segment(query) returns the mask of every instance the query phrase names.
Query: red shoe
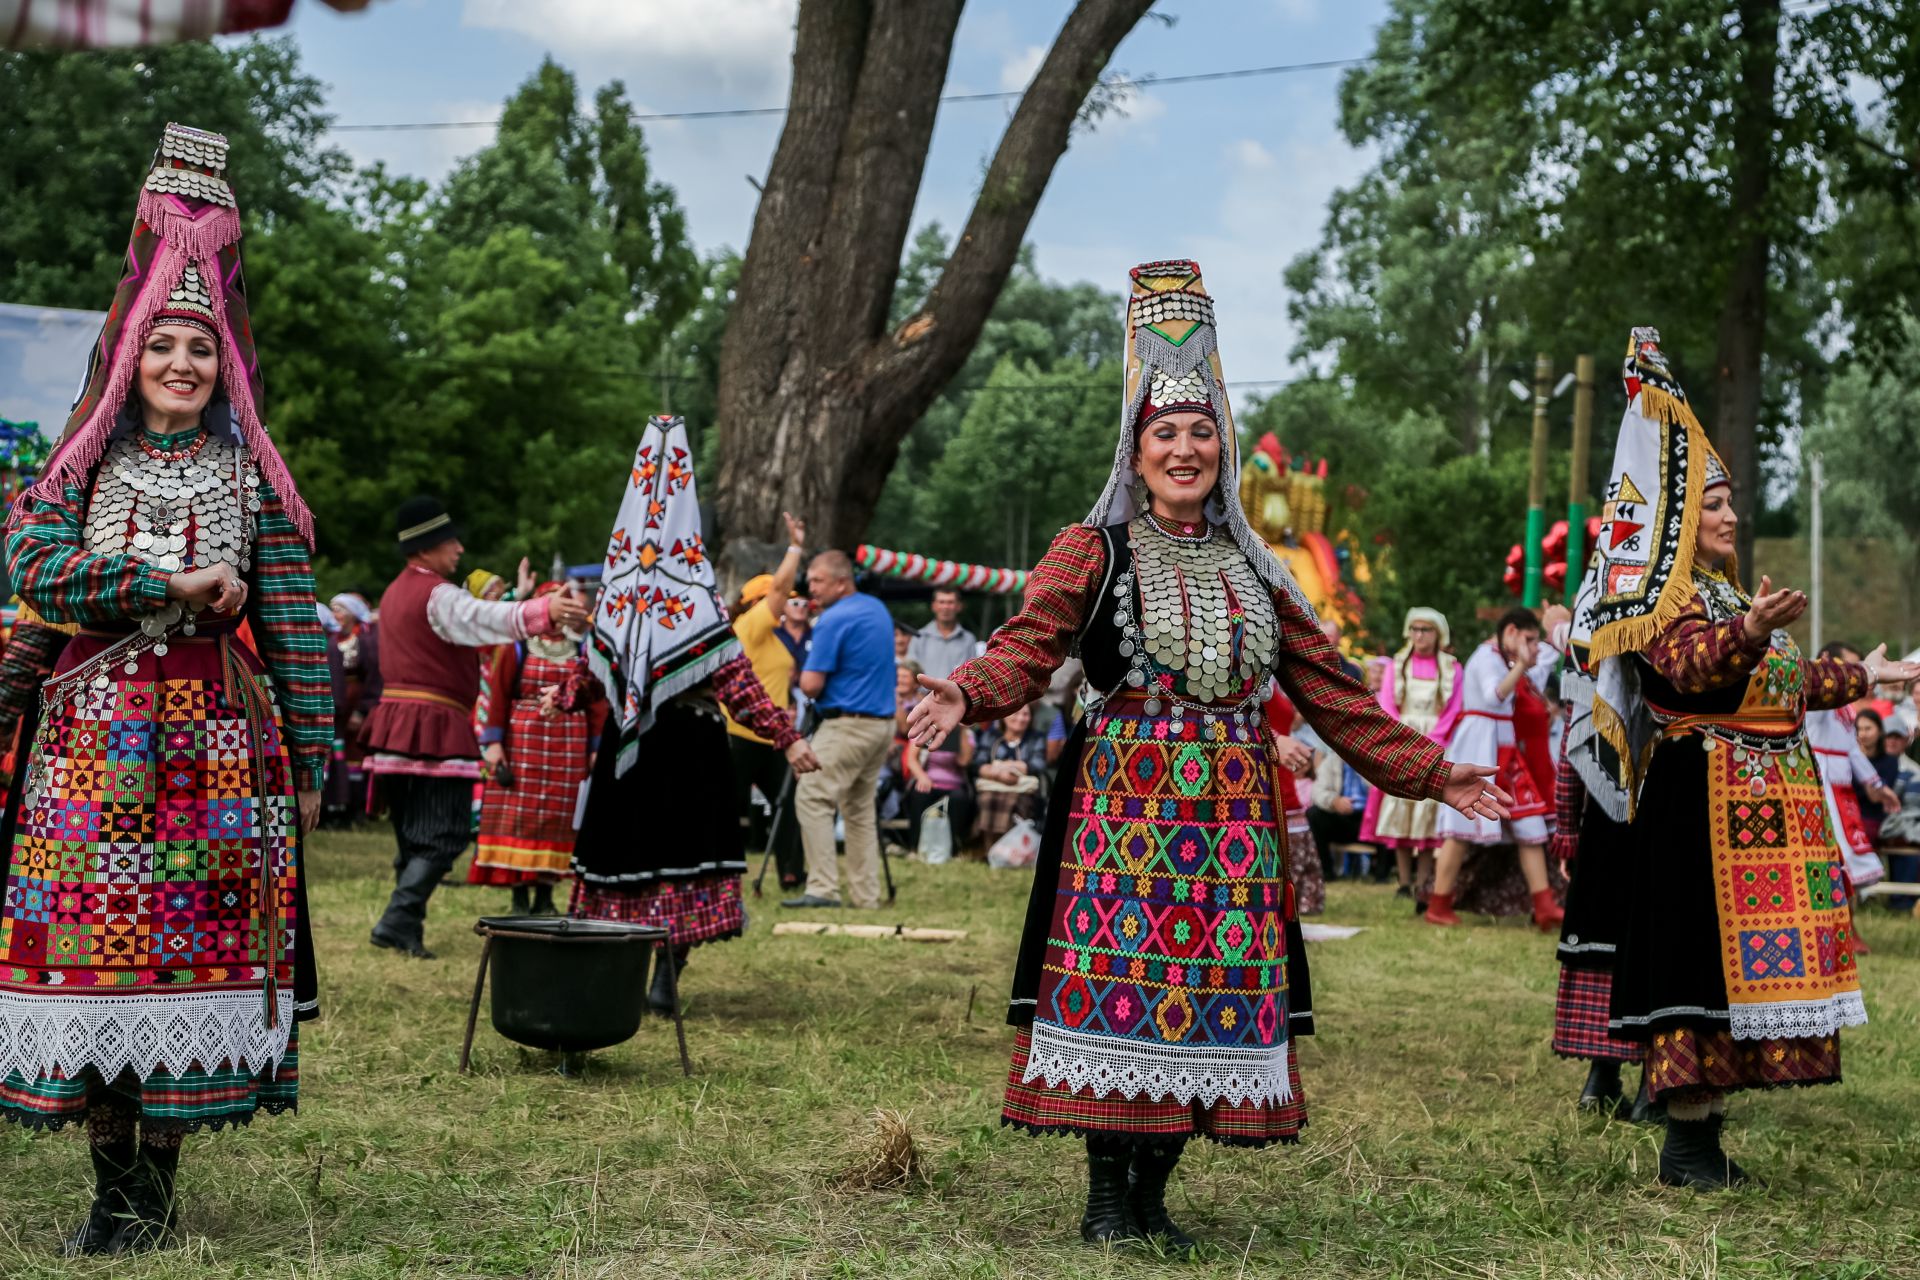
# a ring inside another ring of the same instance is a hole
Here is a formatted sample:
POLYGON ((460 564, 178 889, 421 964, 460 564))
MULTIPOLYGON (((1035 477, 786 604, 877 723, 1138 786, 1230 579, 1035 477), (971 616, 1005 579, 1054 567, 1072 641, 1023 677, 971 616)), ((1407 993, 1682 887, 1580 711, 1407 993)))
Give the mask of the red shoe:
POLYGON ((1556 932, 1564 919, 1564 912, 1553 900, 1552 890, 1541 890, 1532 895, 1534 924, 1543 932, 1551 933, 1556 932))
POLYGON ((1462 922, 1452 909, 1454 894, 1437 892, 1431 895, 1424 918, 1429 924, 1448 927, 1459 926, 1462 922))

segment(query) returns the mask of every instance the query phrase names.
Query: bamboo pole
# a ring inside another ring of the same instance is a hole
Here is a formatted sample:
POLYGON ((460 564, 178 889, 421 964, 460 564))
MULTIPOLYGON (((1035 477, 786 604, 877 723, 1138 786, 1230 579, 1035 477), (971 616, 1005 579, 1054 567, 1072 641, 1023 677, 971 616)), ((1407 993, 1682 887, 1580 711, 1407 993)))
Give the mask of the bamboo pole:
POLYGON ((1543 576, 1543 556, 1541 544, 1545 534, 1545 501, 1548 435, 1547 409, 1551 393, 1552 363, 1548 354, 1538 353, 1535 364, 1529 502, 1526 525, 1523 602, 1527 607, 1537 609, 1541 603, 1543 576))
POLYGON ((1582 354, 1576 357, 1576 391, 1574 409, 1572 455, 1569 478, 1567 572, 1564 601, 1570 609, 1573 605, 1584 573, 1589 550, 1585 543, 1589 485, 1589 463, 1595 392, 1595 369, 1592 354, 1582 354))

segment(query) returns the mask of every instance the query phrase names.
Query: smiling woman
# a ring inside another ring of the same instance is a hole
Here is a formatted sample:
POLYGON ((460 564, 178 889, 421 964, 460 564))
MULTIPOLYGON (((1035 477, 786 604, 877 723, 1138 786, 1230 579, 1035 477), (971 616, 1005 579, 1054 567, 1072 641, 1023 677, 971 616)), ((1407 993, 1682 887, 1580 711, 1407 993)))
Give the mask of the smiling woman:
POLYGON ((153 1247, 171 1231, 173 1182, 184 1134, 295 1107, 298 1089, 297 1024, 318 1009, 299 838, 316 818, 333 711, 308 559, 312 522, 263 426, 224 137, 170 124, 145 182, 122 280, 79 401, 41 479, 16 503, 6 533, 9 574, 24 599, 50 622, 79 624, 44 688, 40 724, 6 811, 11 854, 0 929, 0 1115, 38 1129, 85 1119, 96 1180, 94 1204, 67 1247, 89 1255, 153 1247), (259 652, 239 635, 247 621, 259 652))
POLYGON ((1090 1243, 1153 1236, 1182 1251, 1195 1243, 1170 1220, 1163 1196, 1186 1140, 1196 1135, 1243 1148, 1297 1141, 1307 1117, 1293 1037, 1313 1030, 1306 961, 1289 882, 1287 841, 1275 797, 1275 741, 1263 710, 1277 682, 1326 741, 1378 786, 1400 796, 1434 798, 1497 816, 1505 798, 1472 766, 1449 767, 1438 744, 1388 717, 1358 679, 1346 674, 1291 577, 1250 528, 1241 507, 1234 431, 1216 348, 1213 305, 1194 262, 1181 260, 1136 266, 1128 309, 1126 397, 1112 477, 1084 523, 1062 531, 1031 576, 1023 610, 949 680, 919 678, 927 693, 908 718, 914 742, 936 743, 961 722, 999 719, 1038 697, 1071 649, 1086 663, 1088 711, 1061 753, 1007 1016, 1018 1030, 1001 1120, 1027 1132, 1084 1138, 1090 1185, 1080 1233, 1090 1243))

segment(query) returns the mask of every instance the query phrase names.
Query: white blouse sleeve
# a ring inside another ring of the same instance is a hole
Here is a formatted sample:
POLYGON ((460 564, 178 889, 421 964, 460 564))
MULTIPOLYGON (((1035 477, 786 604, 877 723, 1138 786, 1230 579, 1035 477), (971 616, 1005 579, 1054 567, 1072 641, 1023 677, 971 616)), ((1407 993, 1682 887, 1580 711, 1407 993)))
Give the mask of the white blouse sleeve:
POLYGON ((452 644, 474 647, 517 642, 549 630, 546 599, 521 602, 479 600, 463 588, 451 583, 436 586, 430 596, 427 610, 430 626, 439 637, 452 644))

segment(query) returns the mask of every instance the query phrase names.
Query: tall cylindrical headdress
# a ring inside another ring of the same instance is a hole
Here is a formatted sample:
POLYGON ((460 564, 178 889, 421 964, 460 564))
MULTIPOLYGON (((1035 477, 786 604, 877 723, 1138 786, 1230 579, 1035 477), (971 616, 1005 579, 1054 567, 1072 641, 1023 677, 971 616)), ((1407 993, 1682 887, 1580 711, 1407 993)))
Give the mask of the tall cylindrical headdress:
POLYGON ((1259 574, 1270 586, 1287 591, 1311 618, 1313 610, 1290 573, 1251 528, 1240 503, 1239 443, 1221 370, 1213 301, 1206 290, 1197 261, 1168 260, 1142 264, 1131 269, 1125 328, 1125 372, 1121 428, 1112 474, 1085 522, 1090 527, 1126 521, 1141 513, 1133 458, 1141 430, 1158 416, 1184 410, 1208 413, 1218 426, 1221 454, 1219 475, 1207 505, 1208 519, 1226 528, 1259 574))
POLYGON ((235 199, 226 179, 227 140, 222 136, 176 124, 168 124, 140 192, 123 275, 90 358, 86 381, 54 452, 29 494, 58 502, 66 485, 83 486, 117 431, 134 395, 141 349, 156 324, 188 324, 207 332, 219 346, 220 383, 206 420, 210 432, 231 431, 247 449, 310 547, 314 523, 261 419, 262 381, 251 326, 240 251, 241 224, 235 199))

